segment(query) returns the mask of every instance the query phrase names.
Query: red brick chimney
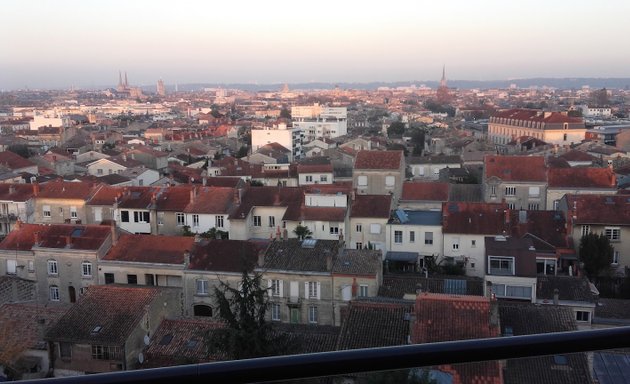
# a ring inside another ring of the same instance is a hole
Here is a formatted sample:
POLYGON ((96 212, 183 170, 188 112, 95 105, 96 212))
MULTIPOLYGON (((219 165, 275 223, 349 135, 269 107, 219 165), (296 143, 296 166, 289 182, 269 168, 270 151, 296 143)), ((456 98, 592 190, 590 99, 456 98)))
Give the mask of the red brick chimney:
POLYGON ((37 246, 39 244, 40 240, 40 234, 37 230, 37 232, 34 232, 33 237, 34 235, 34 242, 35 244, 33 245, 37 246))
POLYGON ((114 246, 116 245, 118 240, 118 236, 116 226, 116 222, 115 220, 111 220, 110 228, 111 230, 111 236, 112 246, 114 246))
POLYGON ((34 196, 38 196, 39 192, 39 185, 36 181, 34 184, 33 182, 33 192, 34 196))

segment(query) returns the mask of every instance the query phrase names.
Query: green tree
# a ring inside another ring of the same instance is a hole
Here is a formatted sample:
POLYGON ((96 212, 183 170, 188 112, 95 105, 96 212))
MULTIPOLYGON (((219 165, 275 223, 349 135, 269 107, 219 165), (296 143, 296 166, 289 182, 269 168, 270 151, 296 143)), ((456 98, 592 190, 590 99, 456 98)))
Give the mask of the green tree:
POLYGON ((246 156, 247 156, 248 152, 248 147, 245 145, 244 145, 240 147, 235 157, 238 158, 242 158, 246 156))
POLYGON ((214 287, 214 297, 218 306, 219 317, 225 322, 227 327, 213 330, 205 339, 209 354, 224 354, 229 359, 244 359, 272 355, 277 350, 270 324, 265 320, 268 307, 268 299, 267 290, 261 286, 262 275, 257 273, 250 273, 244 268, 238 290, 221 281, 219 286, 214 287))
POLYGON ((300 225, 298 225, 293 231, 293 232, 298 238, 298 239, 302 240, 306 238, 310 238, 312 235, 312 233, 308 227, 300 225))
POLYGON ((399 121, 398 121, 391 123, 387 130, 388 135, 392 136, 393 135, 397 135, 399 136, 403 134, 405 130, 405 124, 399 121))
POLYGON ((286 108, 282 108, 280 112, 280 113, 279 117, 282 118, 290 119, 292 118, 290 110, 286 108))
POLYGON ((8 146, 7 150, 12 152, 24 158, 29 158, 30 156, 30 152, 27 145, 21 144, 16 144, 8 146))
POLYGON ((584 269, 589 276, 596 276, 601 272, 607 269, 613 260, 613 255, 614 249, 609 240, 604 234, 591 233, 581 237, 579 249, 579 257, 581 262, 584 263, 584 269))

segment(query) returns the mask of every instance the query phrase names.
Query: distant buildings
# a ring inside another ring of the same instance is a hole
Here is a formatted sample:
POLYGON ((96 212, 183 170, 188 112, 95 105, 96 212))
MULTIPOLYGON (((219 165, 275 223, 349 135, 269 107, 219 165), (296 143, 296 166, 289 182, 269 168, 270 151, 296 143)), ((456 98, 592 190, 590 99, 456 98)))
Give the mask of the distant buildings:
POLYGON ((251 129, 252 148, 252 152, 256 152, 261 148, 272 143, 277 143, 291 151, 291 155, 290 162, 294 159, 298 159, 302 157, 302 132, 300 128, 295 126, 292 128, 283 123, 271 126, 251 129))
POLYGON ((528 136, 536 138, 550 144, 564 145, 577 144, 584 140, 586 130, 583 119, 578 117, 571 117, 564 113, 529 109, 509 109, 495 114, 490 118, 488 128, 488 137, 491 142, 501 145, 505 145, 511 141, 523 136, 528 136))
POLYGON ((326 107, 315 104, 311 106, 296 106, 291 109, 293 123, 293 127, 301 129, 304 135, 305 141, 311 141, 317 139, 342 137, 347 134, 347 107, 326 107))

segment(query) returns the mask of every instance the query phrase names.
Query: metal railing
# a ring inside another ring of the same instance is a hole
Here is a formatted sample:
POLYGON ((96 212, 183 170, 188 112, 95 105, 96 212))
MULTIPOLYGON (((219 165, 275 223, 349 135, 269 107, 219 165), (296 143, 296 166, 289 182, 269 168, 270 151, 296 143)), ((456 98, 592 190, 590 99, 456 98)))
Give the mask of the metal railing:
POLYGON ((327 352, 311 354, 280 356, 139 370, 70 377, 22 381, 22 383, 92 383, 96 384, 151 383, 243 383, 264 382, 350 374, 364 372, 394 370, 417 367, 541 356, 630 347, 630 326, 606 329, 467 340, 435 343, 327 352))

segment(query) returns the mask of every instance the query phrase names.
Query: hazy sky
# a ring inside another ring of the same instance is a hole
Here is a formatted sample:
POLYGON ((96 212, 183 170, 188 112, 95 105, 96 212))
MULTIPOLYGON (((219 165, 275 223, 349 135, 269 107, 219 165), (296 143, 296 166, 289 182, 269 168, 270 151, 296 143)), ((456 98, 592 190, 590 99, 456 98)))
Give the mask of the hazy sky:
POLYGON ((340 82, 439 80, 443 63, 450 79, 488 80, 531 77, 630 77, 630 0, 583 1, 571 0, 425 1, 421 0, 353 1, 346 0, 290 1, 231 0, 227 1, 95 0, 3 0, 0 4, 0 89, 105 85, 116 85, 119 70, 126 70, 131 85, 154 84, 161 77, 166 84, 198 82, 288 83, 313 81, 340 82))

